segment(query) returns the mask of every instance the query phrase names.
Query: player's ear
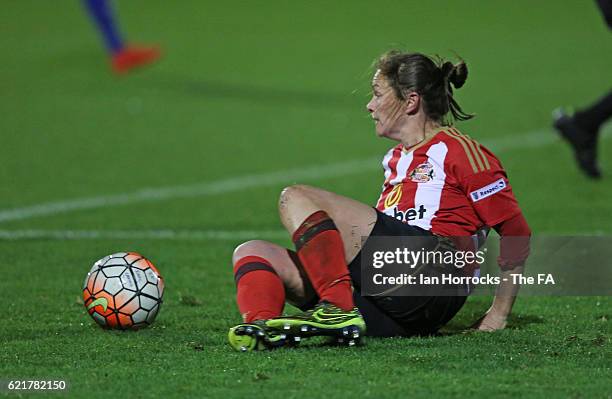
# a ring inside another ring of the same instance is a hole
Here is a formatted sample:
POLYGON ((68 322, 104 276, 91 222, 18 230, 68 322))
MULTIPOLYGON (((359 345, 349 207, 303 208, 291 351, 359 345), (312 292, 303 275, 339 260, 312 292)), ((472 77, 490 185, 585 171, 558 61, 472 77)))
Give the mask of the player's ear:
POLYGON ((411 92, 406 95, 406 99, 404 104, 404 113, 408 115, 413 115, 417 113, 420 107, 421 100, 421 96, 417 93, 415 92, 411 92))

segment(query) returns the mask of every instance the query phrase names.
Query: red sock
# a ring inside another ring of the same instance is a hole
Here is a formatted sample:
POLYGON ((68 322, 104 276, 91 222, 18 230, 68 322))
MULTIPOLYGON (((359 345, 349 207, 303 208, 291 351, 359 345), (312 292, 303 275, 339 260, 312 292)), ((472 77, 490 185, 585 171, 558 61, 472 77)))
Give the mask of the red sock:
POLYGON ((296 231, 293 235, 293 240, 299 258, 320 299, 327 301, 345 310, 350 310, 354 308, 351 280, 345 259, 344 248, 340 234, 335 225, 326 212, 318 211, 309 216, 296 231))
POLYGON ((237 289, 237 304, 244 321, 248 323, 252 322, 256 320, 273 318, 281 315, 285 301, 285 293, 282 281, 270 264, 266 259, 255 256, 247 256, 238 260, 234 267, 234 272, 237 289))

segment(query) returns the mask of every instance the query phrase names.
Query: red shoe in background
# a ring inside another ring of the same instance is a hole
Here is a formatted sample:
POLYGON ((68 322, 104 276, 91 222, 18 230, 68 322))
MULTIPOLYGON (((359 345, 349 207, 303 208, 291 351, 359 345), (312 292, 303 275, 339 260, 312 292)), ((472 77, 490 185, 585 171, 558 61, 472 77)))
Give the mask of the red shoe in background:
POLYGON ((112 70, 117 74, 122 75, 132 70, 152 63, 159 59, 161 52, 157 47, 126 47, 113 55, 111 60, 112 66, 112 70))

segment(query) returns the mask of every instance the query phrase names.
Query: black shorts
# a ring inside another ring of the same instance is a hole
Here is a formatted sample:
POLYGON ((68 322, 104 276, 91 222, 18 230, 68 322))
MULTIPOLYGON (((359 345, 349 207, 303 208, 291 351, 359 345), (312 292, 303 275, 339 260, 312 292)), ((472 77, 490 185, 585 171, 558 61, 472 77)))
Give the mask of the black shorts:
MULTIPOLYGON (((400 336, 425 335, 434 333, 454 317, 466 301, 468 291, 463 287, 457 287, 458 295, 446 296, 362 296, 360 288, 361 274, 361 251, 348 266, 354 286, 354 299, 365 320, 367 328, 367 335, 374 336, 400 336)), ((377 220, 370 236, 433 236, 429 231, 402 222, 377 210, 377 220)))

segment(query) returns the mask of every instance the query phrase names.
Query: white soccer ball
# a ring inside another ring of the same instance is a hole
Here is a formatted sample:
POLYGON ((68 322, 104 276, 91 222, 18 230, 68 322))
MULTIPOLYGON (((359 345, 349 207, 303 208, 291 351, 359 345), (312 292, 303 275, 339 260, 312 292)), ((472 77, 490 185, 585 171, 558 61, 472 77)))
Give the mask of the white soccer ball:
POLYGON ((148 260, 140 254, 133 252, 117 253, 105 257, 95 262, 85 279, 83 286, 83 296, 84 304, 88 312, 97 323, 104 328, 117 329, 139 329, 152 324, 160 310, 164 291, 164 281, 156 267, 148 260))

